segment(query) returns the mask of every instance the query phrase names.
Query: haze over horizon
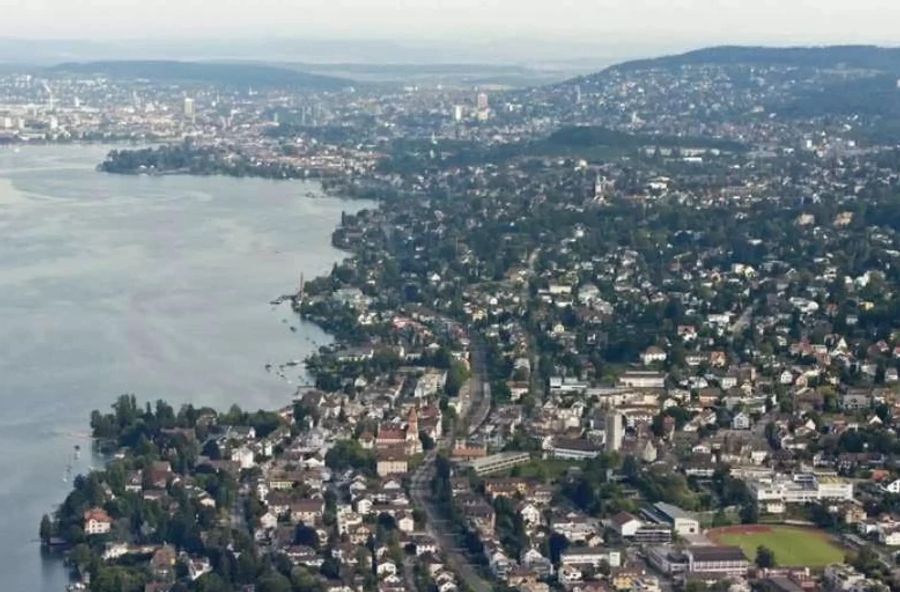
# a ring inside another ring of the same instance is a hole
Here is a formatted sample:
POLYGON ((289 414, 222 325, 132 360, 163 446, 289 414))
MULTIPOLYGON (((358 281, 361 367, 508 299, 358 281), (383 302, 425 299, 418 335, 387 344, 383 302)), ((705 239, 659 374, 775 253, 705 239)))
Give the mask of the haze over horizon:
MULTIPOLYGON (((103 57, 104 44, 131 45, 135 53, 149 57, 236 57, 245 53, 251 57, 320 61, 366 59, 373 61, 529 61, 596 58, 622 59, 721 44, 814 45, 867 43, 885 45, 900 44, 895 24, 900 18, 900 4, 885 0, 863 0, 853 3, 842 0, 762 0, 751 5, 737 0, 636 0, 626 3, 604 0, 589 3, 564 0, 551 4, 534 0, 404 0, 306 0, 298 4, 280 0, 259 0, 250 5, 239 0, 196 0, 174 5, 163 0, 103 0, 86 3, 61 0, 40 0, 23 4, 4 0, 0 36, 9 44, 22 43, 27 49, 45 41, 54 44, 63 58, 70 42, 72 59, 103 57), (84 49, 95 47, 97 57, 84 49)), ((10 60, 8 50, 0 58, 10 60)))

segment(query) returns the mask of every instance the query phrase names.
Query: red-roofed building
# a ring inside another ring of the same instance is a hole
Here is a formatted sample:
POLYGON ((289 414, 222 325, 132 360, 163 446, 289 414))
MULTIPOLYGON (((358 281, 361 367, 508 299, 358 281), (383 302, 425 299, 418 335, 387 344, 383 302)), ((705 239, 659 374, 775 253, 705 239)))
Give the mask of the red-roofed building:
POLYGON ((110 532, 113 521, 106 511, 100 508, 93 508, 86 511, 83 516, 84 522, 84 530, 85 534, 90 535, 105 534, 110 532))

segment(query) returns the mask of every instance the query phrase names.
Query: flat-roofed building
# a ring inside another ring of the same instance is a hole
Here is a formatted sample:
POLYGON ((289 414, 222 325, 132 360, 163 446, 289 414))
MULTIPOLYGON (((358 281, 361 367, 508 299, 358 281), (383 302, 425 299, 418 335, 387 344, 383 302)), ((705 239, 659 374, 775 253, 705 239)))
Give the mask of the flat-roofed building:
POLYGON ((686 553, 688 560, 688 570, 693 573, 714 573, 732 575, 745 575, 749 566, 749 562, 739 547, 733 546, 699 546, 687 548, 686 553))
POLYGON ((691 514, 674 505, 662 502, 658 502, 651 507, 643 509, 642 513, 645 517, 658 524, 664 524, 669 526, 678 536, 695 535, 700 533, 700 528, 699 521, 691 514))
POLYGON ((665 374, 659 372, 649 371, 629 371, 618 378, 618 385, 623 387, 640 388, 664 388, 665 384, 665 374))
POLYGON ((471 468, 480 476, 508 470, 512 468, 526 463, 530 461, 530 454, 526 452, 502 452, 500 453, 472 460, 461 464, 460 466, 471 468))

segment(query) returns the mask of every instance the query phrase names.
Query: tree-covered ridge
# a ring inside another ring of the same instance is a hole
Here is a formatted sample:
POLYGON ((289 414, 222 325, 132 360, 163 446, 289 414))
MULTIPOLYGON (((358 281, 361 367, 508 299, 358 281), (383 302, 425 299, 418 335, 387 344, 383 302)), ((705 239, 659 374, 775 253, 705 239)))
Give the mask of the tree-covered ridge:
POLYGON ((900 48, 865 45, 845 45, 839 46, 796 47, 726 46, 705 48, 676 55, 650 59, 629 61, 613 67, 620 70, 636 70, 650 68, 674 68, 683 66, 748 64, 802 68, 834 68, 876 70, 888 72, 900 72, 900 48))

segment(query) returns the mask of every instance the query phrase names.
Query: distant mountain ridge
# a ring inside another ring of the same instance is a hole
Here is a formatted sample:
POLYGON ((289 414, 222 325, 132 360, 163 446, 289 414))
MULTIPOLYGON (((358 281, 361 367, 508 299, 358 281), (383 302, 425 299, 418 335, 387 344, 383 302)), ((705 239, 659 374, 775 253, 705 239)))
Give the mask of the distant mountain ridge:
POLYGON ((184 82, 264 88, 269 87, 284 87, 311 90, 339 90, 353 84, 350 80, 324 75, 307 73, 291 69, 257 64, 212 63, 166 60, 130 60, 116 61, 101 61, 64 63, 48 68, 49 72, 61 74, 67 73, 100 75, 122 79, 144 79, 153 81, 184 82))
MULTIPOLYGON (((739 64, 777 65, 798 67, 871 69, 900 74, 900 47, 884 47, 869 45, 844 45, 838 46, 784 47, 742 46, 720 46, 700 49, 681 54, 647 59, 628 61, 608 68, 608 70, 637 70, 658 67, 675 67, 685 65, 713 64, 718 65, 739 64)), ((598 75, 598 74, 587 75, 587 78, 598 75)))

